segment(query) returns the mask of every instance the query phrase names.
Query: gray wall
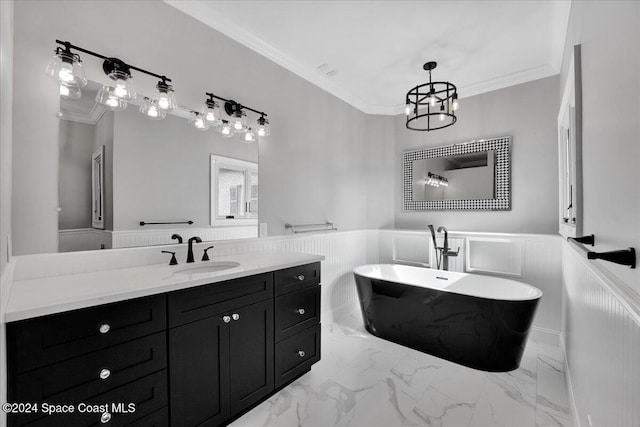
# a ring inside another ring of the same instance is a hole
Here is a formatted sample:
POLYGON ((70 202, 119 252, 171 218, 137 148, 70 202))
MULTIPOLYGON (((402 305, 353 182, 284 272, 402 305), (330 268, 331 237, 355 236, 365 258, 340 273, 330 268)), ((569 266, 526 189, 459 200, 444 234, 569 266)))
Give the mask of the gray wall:
MULTIPOLYGON (((140 1, 127 2, 123 13, 124 2, 86 2, 31 1, 16 3, 15 42, 22 55, 15 57, 15 74, 14 123, 20 124, 15 128, 13 205, 14 219, 14 247, 17 254, 57 251, 57 149, 58 120, 54 114, 58 108, 57 85, 41 71, 54 50, 54 39, 67 39, 79 45, 170 76, 174 81, 179 104, 199 109, 207 90, 268 112, 272 127, 272 136, 260 142, 260 222, 267 222, 270 235, 284 233, 284 222, 307 223, 330 219, 343 230, 392 224, 393 214, 387 199, 382 210, 376 206, 392 188, 392 170, 387 158, 373 163, 380 167, 364 166, 377 154, 388 152, 393 143, 387 117, 379 124, 361 112, 254 52, 164 3, 140 1), (119 16, 118 32, 106 25, 97 25, 105 16, 119 16), (38 126, 28 126, 34 116, 38 117, 38 126), (385 128, 382 132, 370 131, 378 126, 385 128), (368 195, 376 202, 372 208, 368 195)), ((83 55, 87 76, 91 79, 104 79, 99 60, 83 55)), ((151 94, 157 81, 136 73, 135 81, 138 92, 151 94)))
MULTIPOLYGON (((583 172, 583 230, 585 234, 595 233, 598 251, 614 250, 629 247, 640 248, 640 124, 640 21, 640 2, 595 1, 591 2, 573 2, 565 46, 561 77, 562 85, 558 89, 559 97, 566 81, 573 44, 581 44, 582 60, 583 125, 582 160, 583 172)), ((640 269, 634 269, 605 262, 602 266, 609 270, 640 293, 640 269)))
POLYGON ((559 104, 558 95, 559 77, 555 76, 467 98, 461 99, 457 123, 452 127, 432 132, 417 132, 406 129, 404 115, 395 118, 395 227, 402 229, 423 229, 429 224, 443 225, 452 230, 527 233, 557 233, 558 187, 556 122, 559 104), (511 176, 512 182, 512 209, 508 211, 438 211, 406 212, 402 210, 401 156, 403 151, 421 148, 427 148, 501 136, 512 136, 511 176))
POLYGON ((61 210, 59 214, 59 230, 69 229, 91 228, 92 224, 91 210, 92 206, 92 155, 94 151, 94 137, 95 125, 62 120, 59 126, 59 146, 60 150, 59 165, 59 206, 61 210))
POLYGON ((115 114, 113 158, 113 226, 115 231, 138 229, 140 221, 189 219, 194 221, 194 227, 208 227, 210 223, 210 155, 214 154, 258 163, 258 147, 256 143, 245 144, 240 138, 224 138, 213 131, 201 132, 191 127, 185 119, 169 115, 162 121, 153 121, 145 118, 134 107, 115 114))

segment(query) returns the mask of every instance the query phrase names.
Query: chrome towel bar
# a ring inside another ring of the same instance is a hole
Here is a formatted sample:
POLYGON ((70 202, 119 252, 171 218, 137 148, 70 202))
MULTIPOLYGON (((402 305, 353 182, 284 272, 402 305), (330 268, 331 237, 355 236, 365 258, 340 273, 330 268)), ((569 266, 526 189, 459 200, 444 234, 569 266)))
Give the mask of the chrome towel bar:
POLYGON ((327 221, 322 224, 312 224, 294 225, 287 223, 285 225, 285 229, 291 229, 294 234, 311 232, 322 231, 336 231, 338 230, 333 223, 327 221))

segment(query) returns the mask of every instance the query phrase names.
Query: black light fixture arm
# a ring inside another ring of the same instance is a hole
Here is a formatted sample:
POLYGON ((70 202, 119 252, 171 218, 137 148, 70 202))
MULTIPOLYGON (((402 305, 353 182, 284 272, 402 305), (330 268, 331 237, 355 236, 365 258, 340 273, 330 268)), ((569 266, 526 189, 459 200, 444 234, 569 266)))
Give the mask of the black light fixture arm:
MULTIPOLYGON (((106 61, 112 61, 118 59, 108 57, 92 51, 74 45, 67 41, 63 41, 56 39, 56 43, 57 43, 65 47, 65 51, 69 52, 73 49, 93 56, 102 59, 106 61)), ((160 75, 140 68, 123 62, 124 66, 125 64, 128 69, 134 70, 162 80, 165 82, 171 82, 171 79, 163 75, 160 75)))
POLYGON ((229 114, 231 114, 230 111, 238 110, 242 109, 251 111, 264 117, 267 117, 267 113, 257 110, 241 104, 233 100, 223 98, 212 93, 206 91, 206 95, 212 98, 218 99, 219 100, 225 102, 225 111, 229 114), (229 105, 229 107, 226 106, 229 105))

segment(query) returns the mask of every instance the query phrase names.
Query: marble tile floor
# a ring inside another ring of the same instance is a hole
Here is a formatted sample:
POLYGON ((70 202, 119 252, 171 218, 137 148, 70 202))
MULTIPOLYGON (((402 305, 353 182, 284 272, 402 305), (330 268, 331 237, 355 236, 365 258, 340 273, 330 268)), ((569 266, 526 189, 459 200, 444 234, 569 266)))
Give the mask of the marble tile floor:
POLYGON ((467 368, 375 337, 363 330, 358 315, 353 314, 339 323, 323 326, 322 335, 322 360, 313 366, 311 371, 233 423, 231 427, 333 427, 412 427, 416 426, 463 427, 501 426, 506 427, 567 427, 572 425, 563 369, 562 354, 559 348, 529 340, 520 368, 508 373, 488 373, 467 368))

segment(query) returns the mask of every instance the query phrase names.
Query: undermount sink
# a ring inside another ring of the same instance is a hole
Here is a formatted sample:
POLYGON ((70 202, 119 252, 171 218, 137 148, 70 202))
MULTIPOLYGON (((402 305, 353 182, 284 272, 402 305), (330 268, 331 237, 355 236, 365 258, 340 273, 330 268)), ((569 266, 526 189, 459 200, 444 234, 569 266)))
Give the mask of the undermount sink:
POLYGON ((175 271, 175 273, 184 274, 197 274, 217 272, 226 270, 234 268, 240 265, 238 262, 228 261, 214 261, 212 262, 207 262, 206 265, 202 265, 185 268, 175 271))

